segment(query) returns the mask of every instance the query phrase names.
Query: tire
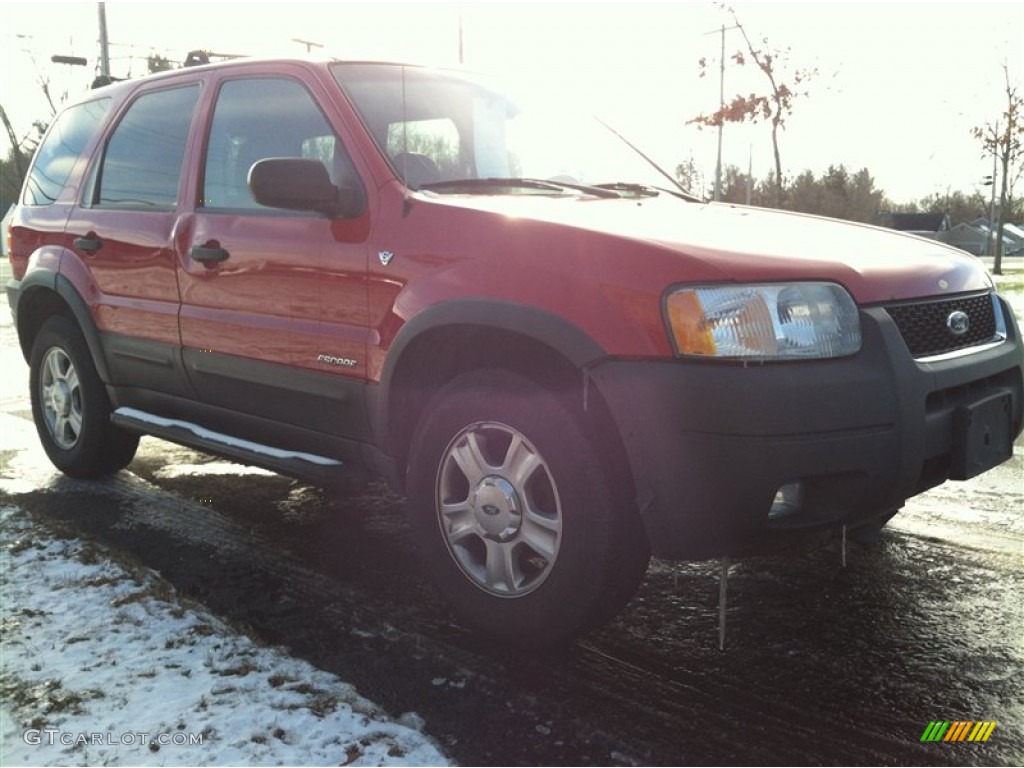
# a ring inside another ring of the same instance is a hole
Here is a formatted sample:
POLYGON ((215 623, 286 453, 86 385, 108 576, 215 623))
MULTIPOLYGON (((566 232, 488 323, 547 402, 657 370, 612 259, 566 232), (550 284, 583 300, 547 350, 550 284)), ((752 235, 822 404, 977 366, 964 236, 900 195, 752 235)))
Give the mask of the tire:
POLYGON ((499 370, 481 370, 460 375, 435 394, 414 434, 407 471, 407 496, 411 525, 429 574, 462 620, 488 636, 513 647, 538 648, 562 643, 614 615, 632 596, 649 560, 647 545, 637 546, 640 518, 621 502, 592 444, 568 409, 555 395, 523 376, 499 370))
POLYGON ((43 324, 33 343, 30 358, 30 385, 32 410, 36 428, 45 451, 53 464, 64 473, 74 478, 95 478, 119 471, 130 463, 136 451, 139 439, 138 435, 124 431, 110 422, 111 407, 103 385, 99 378, 82 333, 74 322, 63 316, 53 316, 43 324))

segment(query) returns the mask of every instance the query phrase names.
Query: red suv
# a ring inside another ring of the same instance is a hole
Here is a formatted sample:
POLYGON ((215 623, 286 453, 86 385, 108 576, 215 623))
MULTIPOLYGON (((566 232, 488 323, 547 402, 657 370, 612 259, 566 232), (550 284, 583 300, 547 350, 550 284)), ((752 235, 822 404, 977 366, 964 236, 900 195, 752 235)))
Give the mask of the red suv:
POLYGON ((948 479, 967 479, 1009 458, 1022 425, 1022 347, 1016 321, 979 261, 941 244, 871 227, 794 214, 700 202, 610 129, 459 73, 383 63, 238 60, 143 78, 93 91, 59 115, 36 154, 10 233, 14 279, 6 287, 31 375, 31 399, 40 438, 54 464, 69 475, 93 478, 127 466, 141 432, 326 484, 350 461, 375 469, 406 495, 412 527, 432 576, 466 622, 509 643, 535 646, 563 640, 612 617, 634 592, 650 557, 703 558, 759 552, 795 535, 882 524, 910 497, 948 479))

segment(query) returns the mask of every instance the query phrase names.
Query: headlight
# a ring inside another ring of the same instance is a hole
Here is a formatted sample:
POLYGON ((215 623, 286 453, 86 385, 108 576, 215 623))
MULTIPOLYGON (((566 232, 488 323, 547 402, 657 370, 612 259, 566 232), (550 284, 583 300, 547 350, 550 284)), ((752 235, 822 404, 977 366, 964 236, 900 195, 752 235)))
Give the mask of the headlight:
POLYGON ((850 295, 839 285, 828 283, 792 283, 784 284, 691 287, 675 289, 668 294, 665 302, 666 322, 677 354, 734 359, 779 360, 830 358, 852 355, 861 349, 861 337, 858 309, 850 295))

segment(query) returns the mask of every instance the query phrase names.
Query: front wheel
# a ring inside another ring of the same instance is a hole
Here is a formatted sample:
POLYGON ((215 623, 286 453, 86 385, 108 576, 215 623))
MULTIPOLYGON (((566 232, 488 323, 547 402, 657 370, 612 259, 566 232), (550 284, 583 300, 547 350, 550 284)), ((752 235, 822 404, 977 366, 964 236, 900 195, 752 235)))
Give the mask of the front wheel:
POLYGON ((110 422, 110 404, 80 329, 65 316, 53 316, 45 322, 34 340, 30 357, 30 385, 33 416, 42 445, 52 463, 67 475, 80 478, 91 478, 113 473, 127 466, 134 456, 139 440, 138 436, 120 429, 110 422))
POLYGON ((635 542, 639 516, 630 512, 587 437, 565 405, 550 392, 525 377, 503 371, 487 370, 462 374, 439 391, 428 406, 413 439, 407 475, 407 493, 412 526, 430 574, 463 620, 486 634, 512 645, 535 648, 561 642, 613 615, 631 597, 649 557, 647 547, 624 546, 624 542, 635 542), (613 595, 617 605, 607 605, 613 595))

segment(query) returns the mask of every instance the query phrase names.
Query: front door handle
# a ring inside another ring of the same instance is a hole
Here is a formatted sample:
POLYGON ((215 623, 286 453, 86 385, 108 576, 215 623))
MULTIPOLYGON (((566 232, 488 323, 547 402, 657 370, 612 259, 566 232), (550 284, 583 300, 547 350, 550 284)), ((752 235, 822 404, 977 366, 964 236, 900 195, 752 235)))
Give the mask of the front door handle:
POLYGON ((214 242, 210 242, 202 246, 194 246, 191 250, 190 254, 192 258, 203 263, 206 266, 210 267, 216 264, 227 260, 230 256, 229 252, 214 242))
POLYGON ((83 252, 89 255, 96 253, 103 245, 103 241, 94 233, 90 233, 85 236, 76 238, 73 241, 74 248, 83 252))

